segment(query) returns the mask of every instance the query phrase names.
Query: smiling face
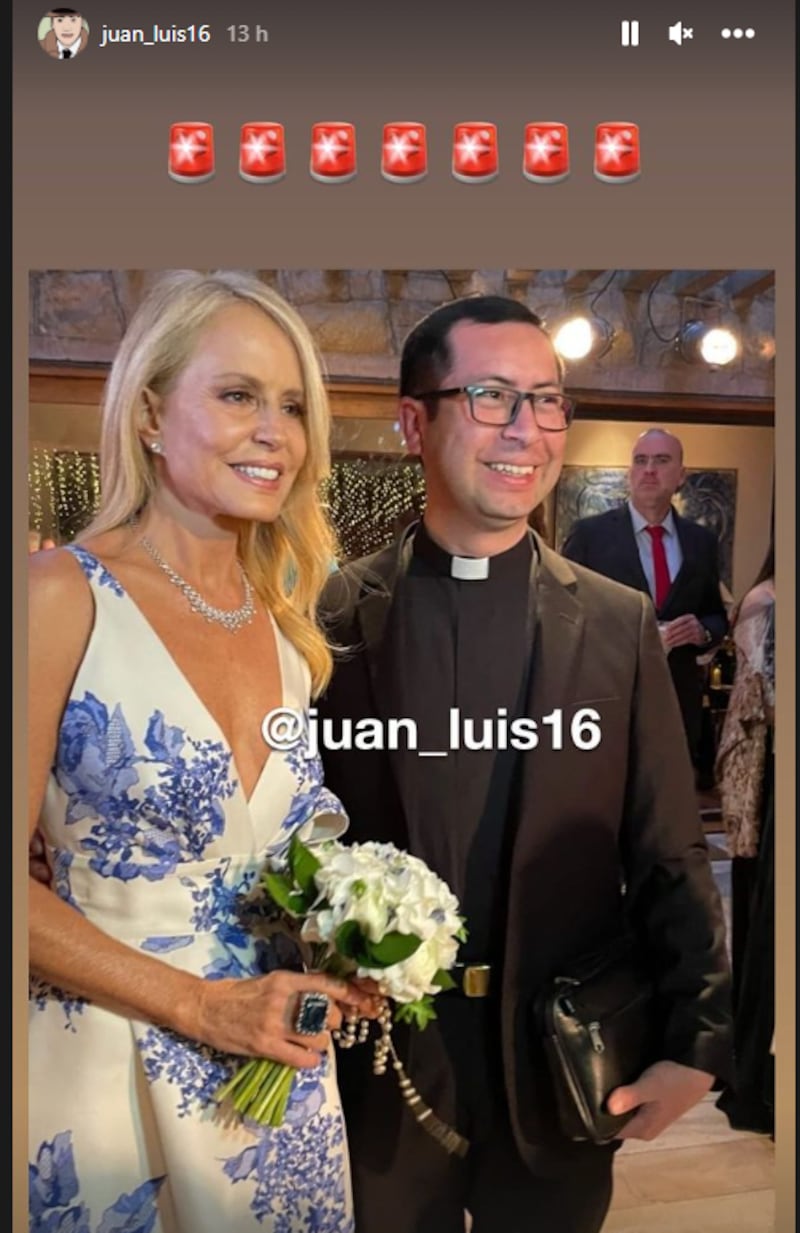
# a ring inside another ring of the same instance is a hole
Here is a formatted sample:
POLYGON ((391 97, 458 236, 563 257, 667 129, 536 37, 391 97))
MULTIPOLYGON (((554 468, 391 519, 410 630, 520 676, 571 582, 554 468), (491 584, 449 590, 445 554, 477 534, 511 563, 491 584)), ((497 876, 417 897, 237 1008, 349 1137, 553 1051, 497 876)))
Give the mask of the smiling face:
MULTIPOLYGON (((466 394, 438 400, 431 420, 424 403, 412 398, 402 398, 400 409, 403 430, 410 452, 420 454, 425 468, 426 496, 425 522, 433 536, 451 552, 477 556, 497 553, 513 545, 526 533, 528 515, 555 486, 563 461, 567 432, 544 432, 537 426, 529 400, 524 402, 514 423, 501 428, 482 425, 471 419, 466 394)), ((484 382, 532 391, 561 391, 561 381, 555 353, 545 333, 533 325, 516 321, 486 324, 464 320, 455 324, 449 334, 450 370, 439 383, 440 389, 484 382)))
POLYGON ((218 311, 201 332, 188 362, 163 395, 146 392, 146 423, 141 434, 146 446, 157 440, 160 450, 155 463, 159 487, 178 507, 209 518, 271 522, 277 518, 306 459, 307 447, 302 369, 292 342, 277 324, 253 305, 237 304, 218 311))
POLYGON ((80 14, 70 14, 53 15, 51 19, 53 29, 59 42, 65 46, 70 47, 80 39, 82 25, 82 19, 80 14))

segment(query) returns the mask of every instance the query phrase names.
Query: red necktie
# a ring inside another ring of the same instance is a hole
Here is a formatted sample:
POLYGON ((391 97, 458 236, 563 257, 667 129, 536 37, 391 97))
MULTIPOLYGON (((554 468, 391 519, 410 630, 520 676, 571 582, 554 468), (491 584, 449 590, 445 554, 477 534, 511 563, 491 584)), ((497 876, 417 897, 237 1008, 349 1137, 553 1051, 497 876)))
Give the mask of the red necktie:
POLYGON ((652 541, 655 582, 655 592, 654 601, 656 610, 660 611, 666 600, 671 584, 665 549, 663 541, 664 529, 661 525, 645 527, 652 541))

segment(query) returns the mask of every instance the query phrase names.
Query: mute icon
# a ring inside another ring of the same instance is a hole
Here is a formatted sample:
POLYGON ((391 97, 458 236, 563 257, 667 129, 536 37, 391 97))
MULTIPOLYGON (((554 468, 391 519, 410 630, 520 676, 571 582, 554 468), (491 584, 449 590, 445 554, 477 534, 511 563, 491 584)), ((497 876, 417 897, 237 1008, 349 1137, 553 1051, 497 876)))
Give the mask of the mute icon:
POLYGON ((693 39, 693 28, 684 26, 682 22, 676 22, 668 28, 668 39, 680 46, 684 40, 693 39))

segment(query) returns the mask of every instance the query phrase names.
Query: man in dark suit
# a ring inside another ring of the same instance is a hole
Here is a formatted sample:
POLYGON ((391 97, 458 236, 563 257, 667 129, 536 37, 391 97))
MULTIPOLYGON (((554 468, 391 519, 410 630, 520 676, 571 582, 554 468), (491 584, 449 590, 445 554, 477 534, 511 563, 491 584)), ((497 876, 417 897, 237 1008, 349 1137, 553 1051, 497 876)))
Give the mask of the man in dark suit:
POLYGON ((640 435, 633 448, 629 477, 630 496, 626 505, 579 521, 572 527, 561 552, 569 559, 649 595, 653 601, 693 763, 697 766, 702 724, 703 674, 696 657, 716 647, 729 629, 720 589, 717 537, 710 530, 679 515, 671 501, 685 479, 682 442, 672 433, 653 427, 640 435))
POLYGON ((332 731, 357 718, 414 718, 417 749, 322 749, 326 779, 350 815, 349 839, 391 842, 427 861, 458 895, 468 928, 455 989, 437 997, 437 1019, 423 1031, 393 1030, 398 1053, 421 1099, 471 1143, 466 1158, 448 1155, 405 1106, 393 1077, 375 1078, 364 1047, 341 1052, 337 1061, 349 1135, 358 1233, 463 1233, 466 1209, 476 1233, 599 1233, 610 1202, 613 1148, 572 1142, 561 1132, 533 1004, 544 982, 573 958, 617 937, 627 921, 641 941, 660 994, 660 1060, 610 1098, 611 1112, 636 1111, 620 1137, 653 1138, 730 1072, 730 1029, 723 919, 698 818, 689 760, 651 604, 643 596, 560 558, 528 526, 528 516, 553 487, 560 471, 573 406, 563 394, 561 366, 537 317, 520 303, 500 297, 477 297, 451 302, 419 323, 405 343, 401 365, 399 413, 408 450, 421 456, 426 476, 426 512, 394 545, 333 574, 323 601, 333 641, 345 649, 318 709, 332 731), (539 743, 524 753, 502 738, 500 719, 534 721, 539 743), (472 722, 471 739, 452 740, 450 712, 472 722), (597 721, 587 735, 587 707, 597 721))

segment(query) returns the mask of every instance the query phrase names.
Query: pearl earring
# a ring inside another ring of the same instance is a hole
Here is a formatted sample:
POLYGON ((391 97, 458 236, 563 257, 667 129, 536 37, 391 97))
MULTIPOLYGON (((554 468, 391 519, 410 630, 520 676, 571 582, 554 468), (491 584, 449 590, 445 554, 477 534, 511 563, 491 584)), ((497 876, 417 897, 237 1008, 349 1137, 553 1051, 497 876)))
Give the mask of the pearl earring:
POLYGON ((161 454, 163 447, 159 441, 154 441, 150 443, 150 451, 157 454, 161 454))

